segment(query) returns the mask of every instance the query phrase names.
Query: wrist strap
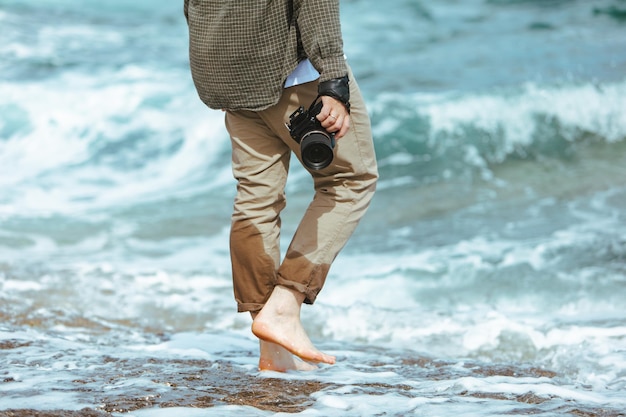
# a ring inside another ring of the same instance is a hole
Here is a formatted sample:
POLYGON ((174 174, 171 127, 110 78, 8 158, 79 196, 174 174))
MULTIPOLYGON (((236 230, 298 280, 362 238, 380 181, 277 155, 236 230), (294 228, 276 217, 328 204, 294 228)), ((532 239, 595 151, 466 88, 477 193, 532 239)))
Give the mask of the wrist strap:
POLYGON ((347 75, 343 77, 329 80, 319 83, 318 90, 319 96, 329 96, 341 102, 346 108, 349 114, 350 112, 350 102, 349 79, 347 75))

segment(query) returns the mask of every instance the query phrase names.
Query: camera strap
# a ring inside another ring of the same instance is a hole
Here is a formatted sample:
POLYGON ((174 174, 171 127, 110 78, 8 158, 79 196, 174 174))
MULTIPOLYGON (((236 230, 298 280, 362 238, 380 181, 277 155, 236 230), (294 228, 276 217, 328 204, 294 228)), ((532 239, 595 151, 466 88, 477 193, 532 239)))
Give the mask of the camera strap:
POLYGON ((321 100, 322 95, 318 95, 315 100, 311 103, 308 110, 309 114, 316 115, 320 112, 323 106, 323 104, 321 100))

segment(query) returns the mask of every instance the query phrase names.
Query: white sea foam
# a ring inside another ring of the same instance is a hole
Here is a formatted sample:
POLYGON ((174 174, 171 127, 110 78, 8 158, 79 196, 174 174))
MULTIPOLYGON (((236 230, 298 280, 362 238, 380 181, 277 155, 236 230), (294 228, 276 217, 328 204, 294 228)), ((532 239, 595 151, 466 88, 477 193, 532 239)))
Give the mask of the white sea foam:
MULTIPOLYGON (((4 188, 5 202, 2 207, 3 212, 45 211, 51 213, 70 212, 91 207, 102 207, 140 198, 169 189, 174 190, 180 187, 181 181, 192 183, 202 178, 225 142, 225 134, 221 115, 208 111, 196 98, 186 84, 154 80, 154 74, 137 67, 127 67, 103 86, 99 80, 68 72, 57 80, 16 84, 0 83, 2 105, 17 106, 28 114, 30 128, 0 143, 0 184, 4 188), (93 162, 94 150, 106 141, 115 147, 117 141, 128 141, 127 137, 137 133, 147 137, 155 149, 169 146, 176 137, 181 137, 182 147, 166 158, 140 162, 143 168, 133 171, 132 181, 124 168, 93 162), (166 97, 167 108, 154 109, 144 103, 154 97, 166 97), (37 177, 46 178, 47 187, 30 183, 37 177), (20 192, 10 192, 20 186, 20 192), (69 92, 65 85, 73 85, 69 92)), ((214 172, 210 183, 204 183, 202 187, 218 187, 231 179, 230 171, 223 167, 214 172)))
POLYGON ((170 417, 173 415, 182 415, 190 417, 243 417, 241 416, 252 417, 279 416, 282 413, 274 413, 257 409, 252 407, 236 406, 222 406, 204 409, 184 408, 179 408, 175 407, 160 409, 147 409, 135 411, 129 413, 119 414, 113 413, 113 416, 120 417, 126 416, 129 417, 170 417))

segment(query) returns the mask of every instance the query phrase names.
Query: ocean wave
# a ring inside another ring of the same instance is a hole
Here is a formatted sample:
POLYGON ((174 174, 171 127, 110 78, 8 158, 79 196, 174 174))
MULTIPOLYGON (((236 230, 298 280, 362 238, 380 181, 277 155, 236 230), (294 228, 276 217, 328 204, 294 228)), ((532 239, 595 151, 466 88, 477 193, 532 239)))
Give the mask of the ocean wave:
POLYGON ((498 91, 482 94, 459 93, 406 95, 383 94, 371 102, 373 126, 381 165, 393 177, 409 175, 419 182, 420 178, 441 179, 478 174, 481 179, 492 178, 492 168, 512 160, 536 161, 545 160, 570 160, 576 157, 577 145, 584 144, 592 146, 623 142, 626 137, 626 82, 610 84, 594 84, 551 86, 545 87, 530 83, 516 91, 498 91))
POLYGON ((218 186, 231 178, 228 165, 220 162, 222 153, 227 151, 228 142, 223 125, 223 116, 218 112, 209 112, 199 101, 193 90, 187 73, 175 72, 155 74, 140 66, 126 66, 105 81, 78 73, 66 73, 60 77, 43 81, 16 83, 0 83, 0 109, 4 110, 0 125, 0 202, 4 203, 0 210, 22 211, 37 210, 43 200, 48 212, 64 212, 119 203, 126 199, 147 198, 152 194, 179 189, 181 183, 205 189, 218 186))

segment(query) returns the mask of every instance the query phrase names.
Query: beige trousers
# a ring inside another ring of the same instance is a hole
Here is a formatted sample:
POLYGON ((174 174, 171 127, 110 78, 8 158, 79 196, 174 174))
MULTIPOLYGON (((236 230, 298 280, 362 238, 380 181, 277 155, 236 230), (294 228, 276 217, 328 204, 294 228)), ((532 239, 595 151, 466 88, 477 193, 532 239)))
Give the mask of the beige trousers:
POLYGON ((358 86, 350 73, 351 113, 351 127, 347 134, 336 142, 334 161, 326 168, 310 172, 313 178, 315 194, 301 221, 282 262, 280 258, 280 214, 286 204, 284 187, 286 183, 291 151, 300 159, 300 146, 292 139, 285 125, 290 115, 300 106, 307 108, 317 95, 317 81, 285 89, 279 103, 263 111, 227 111, 226 126, 232 141, 232 172, 238 182, 231 228, 230 245, 235 298, 240 312, 256 312, 262 308, 276 285, 281 285, 305 294, 305 303, 312 304, 323 286, 331 264, 346 243, 368 207, 374 192, 378 175, 369 118, 358 86))

